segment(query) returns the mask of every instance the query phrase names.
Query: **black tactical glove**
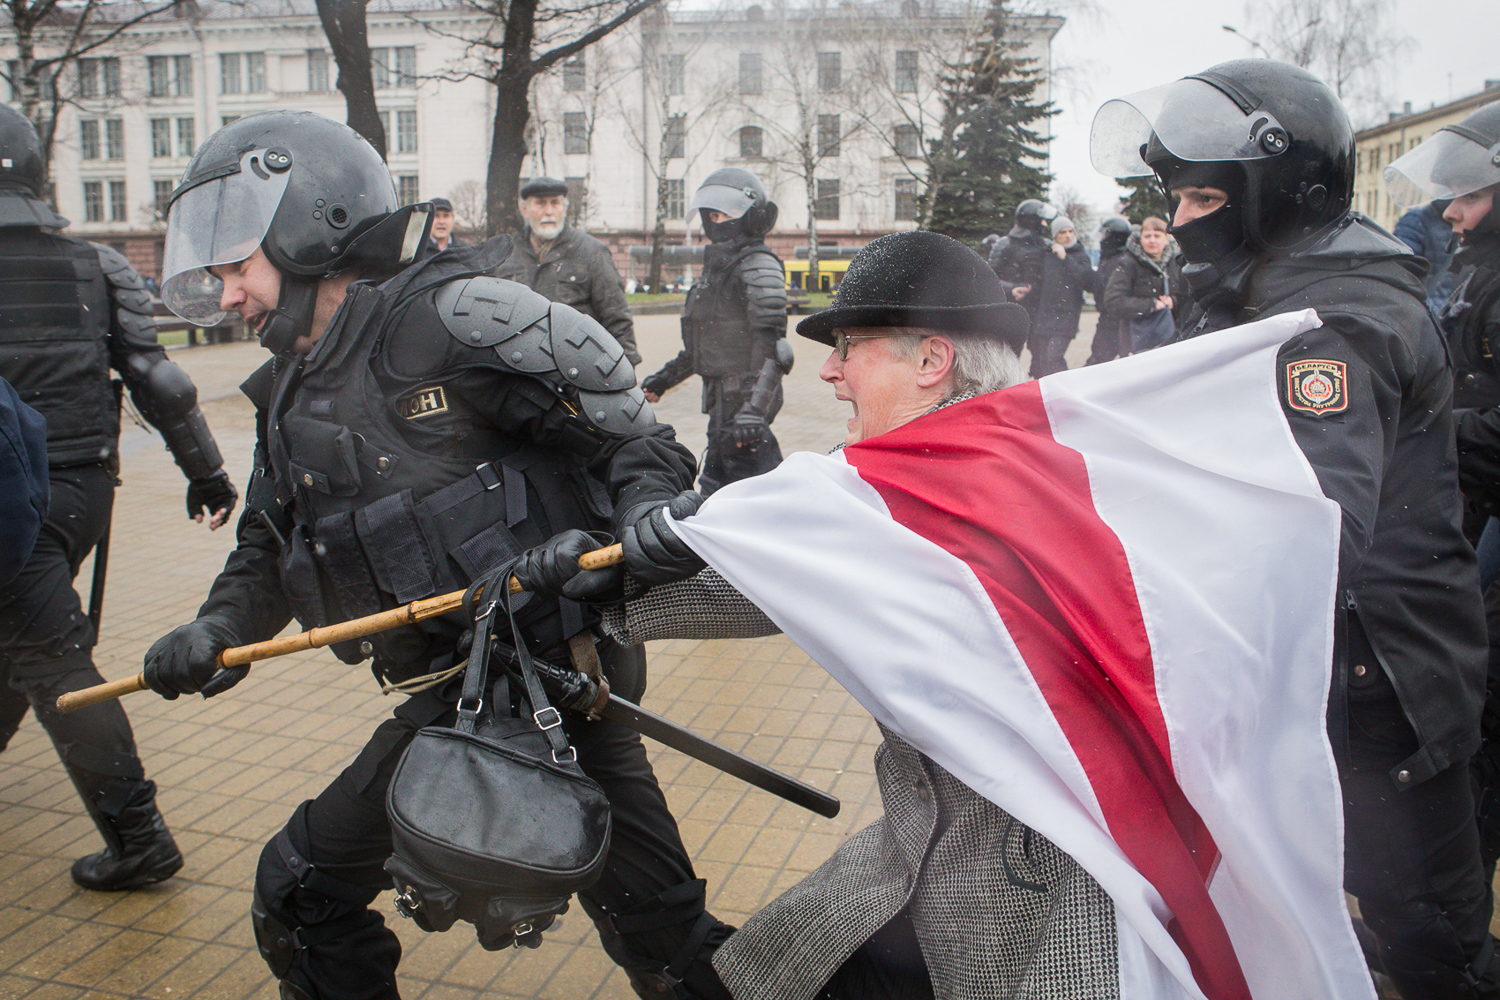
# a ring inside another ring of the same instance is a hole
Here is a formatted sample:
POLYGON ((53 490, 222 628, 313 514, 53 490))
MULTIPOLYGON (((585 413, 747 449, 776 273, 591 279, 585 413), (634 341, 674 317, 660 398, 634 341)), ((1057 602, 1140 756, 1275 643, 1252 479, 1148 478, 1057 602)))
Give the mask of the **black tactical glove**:
POLYGON ((175 699, 181 694, 202 693, 205 698, 227 691, 245 677, 249 670, 248 665, 220 669, 217 657, 224 650, 237 644, 237 639, 222 620, 214 618, 201 618, 177 628, 154 643, 146 653, 144 674, 147 687, 169 700, 175 699))
POLYGON ((226 522, 236 505, 238 498, 238 493, 226 472, 221 469, 208 476, 198 479, 190 480, 186 497, 186 504, 189 518, 195 518, 204 515, 206 507, 209 518, 221 510, 225 511, 226 522))
POLYGON ((526 551, 517 559, 512 572, 525 590, 554 597, 563 596, 572 600, 597 602, 623 599, 623 566, 618 565, 599 570, 582 570, 578 560, 584 554, 612 544, 613 540, 607 533, 570 529, 554 536, 546 542, 526 551))
POLYGON ((666 525, 666 514, 670 513, 673 520, 682 520, 694 514, 703 503, 704 497, 695 491, 687 491, 675 497, 667 503, 632 511, 627 525, 620 534, 628 571, 641 583, 660 584, 690 578, 707 564, 666 525))
POLYGON ((749 409, 740 411, 726 428, 724 432, 730 443, 739 448, 750 448, 760 443, 767 428, 766 418, 749 409))

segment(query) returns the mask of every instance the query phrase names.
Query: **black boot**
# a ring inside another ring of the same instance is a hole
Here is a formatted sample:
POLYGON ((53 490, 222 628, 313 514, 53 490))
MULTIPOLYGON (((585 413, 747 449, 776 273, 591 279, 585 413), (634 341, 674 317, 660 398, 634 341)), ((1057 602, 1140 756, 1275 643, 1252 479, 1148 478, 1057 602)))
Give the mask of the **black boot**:
POLYGON ((88 782, 78 782, 89 812, 106 843, 104 850, 77 860, 70 869, 73 880, 84 888, 106 891, 128 890, 162 881, 170 877, 182 867, 183 858, 155 803, 155 784, 148 780, 113 778, 91 792, 85 790, 88 782))

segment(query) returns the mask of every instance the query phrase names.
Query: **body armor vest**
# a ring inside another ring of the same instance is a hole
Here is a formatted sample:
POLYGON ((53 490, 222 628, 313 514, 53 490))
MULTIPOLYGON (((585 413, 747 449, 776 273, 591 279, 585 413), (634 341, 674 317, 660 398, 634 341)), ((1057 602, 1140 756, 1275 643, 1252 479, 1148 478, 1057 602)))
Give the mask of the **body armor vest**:
MULTIPOLYGON (((695 374, 707 378, 743 375, 759 368, 760 360, 750 334, 750 325, 745 287, 739 279, 739 263, 755 253, 772 253, 762 241, 756 240, 736 250, 726 248, 723 262, 714 261, 705 266, 702 281, 689 290, 682 315, 682 323, 695 374)), ((706 253, 712 254, 715 249, 712 245, 706 253)))
MULTIPOLYGON (((271 477, 256 477, 246 504, 277 522, 284 539, 280 564, 283 587, 302 626, 313 627, 376 612, 467 586, 473 579, 566 528, 607 529, 610 510, 607 494, 576 458, 537 450, 498 431, 445 389, 439 376, 427 381, 398 377, 384 363, 381 346, 404 322, 417 322, 424 310, 406 308, 457 276, 451 268, 410 268, 383 286, 355 285, 313 352, 300 363, 277 358, 265 436, 271 477), (439 424, 423 424, 423 416, 445 419, 439 424)), ((383 632, 362 643, 338 643, 332 648, 347 663, 374 655, 376 676, 396 681, 444 666, 436 657, 449 652, 466 624, 461 614, 383 632)), ((537 652, 551 650, 592 622, 577 604, 520 595, 510 598, 537 652)))
POLYGON ((110 302, 105 278, 95 248, 82 241, 29 228, 0 228, 0 374, 16 388, 22 399, 46 417, 49 462, 56 467, 94 463, 112 459, 116 454, 119 431, 119 409, 111 386, 108 344, 110 302))
POLYGON ((1479 374, 1488 391, 1476 397, 1473 392, 1463 393, 1462 379, 1456 380, 1455 406, 1494 406, 1494 379, 1498 373, 1494 352, 1500 345, 1491 344, 1486 326, 1500 316, 1500 235, 1484 234, 1489 237, 1476 246, 1464 249, 1458 259, 1464 265, 1457 277, 1454 290, 1439 311, 1439 319, 1459 369, 1479 374))

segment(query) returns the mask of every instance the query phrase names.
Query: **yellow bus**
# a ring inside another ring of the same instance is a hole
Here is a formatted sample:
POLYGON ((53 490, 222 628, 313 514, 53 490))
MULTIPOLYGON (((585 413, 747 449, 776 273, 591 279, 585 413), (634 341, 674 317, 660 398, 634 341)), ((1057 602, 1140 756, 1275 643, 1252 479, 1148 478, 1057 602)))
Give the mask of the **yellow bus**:
MULTIPOLYGON (((820 290, 831 293, 841 281, 851 261, 846 257, 820 258, 818 269, 818 284, 820 290)), ((803 257, 784 262, 788 287, 796 289, 808 290, 808 261, 803 257)))

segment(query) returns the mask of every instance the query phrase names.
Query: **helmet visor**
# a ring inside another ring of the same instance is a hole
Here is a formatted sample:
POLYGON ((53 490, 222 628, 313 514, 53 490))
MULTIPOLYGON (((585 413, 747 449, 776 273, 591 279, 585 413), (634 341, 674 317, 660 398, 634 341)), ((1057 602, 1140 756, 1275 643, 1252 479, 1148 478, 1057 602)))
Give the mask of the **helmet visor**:
POLYGON ((161 293, 164 304, 175 314, 192 322, 215 325, 225 316, 220 304, 223 283, 207 270, 212 266, 240 261, 250 256, 263 241, 285 192, 289 173, 267 171, 262 163, 263 149, 244 153, 237 167, 179 193, 170 206, 163 260, 161 293))
POLYGON ((1288 143, 1287 134, 1270 112, 1260 107, 1245 112, 1243 105, 1215 86, 1196 78, 1185 78, 1166 85, 1108 101, 1096 113, 1090 136, 1091 161, 1098 172, 1111 177, 1143 176, 1153 173, 1144 156, 1153 136, 1170 154, 1184 161, 1239 161, 1266 158, 1284 151, 1288 143))
POLYGON ((1500 183, 1500 144, 1492 149, 1445 127, 1394 161, 1384 169, 1383 180, 1392 201, 1404 209, 1419 206, 1432 200, 1451 199, 1500 183))
POLYGON ((739 218, 755 204, 755 192, 750 189, 714 184, 701 187, 696 193, 687 213, 689 219, 700 209, 721 212, 733 218, 739 218))

